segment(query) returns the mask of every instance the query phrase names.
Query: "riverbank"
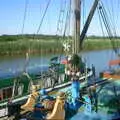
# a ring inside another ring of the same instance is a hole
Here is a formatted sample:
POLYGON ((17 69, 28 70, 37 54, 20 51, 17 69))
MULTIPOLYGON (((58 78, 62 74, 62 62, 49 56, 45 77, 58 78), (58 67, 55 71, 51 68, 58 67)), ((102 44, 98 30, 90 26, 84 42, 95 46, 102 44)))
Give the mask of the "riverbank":
MULTIPOLYGON (((27 52, 29 52, 31 54, 48 54, 53 53, 51 54, 58 53, 63 53, 62 41, 62 37, 54 36, 47 36, 41 35, 37 36, 29 35, 23 35, 25 36, 19 35, 11 36, 3 35, 5 36, 0 36, 0 55, 23 55, 27 52)), ((97 38, 93 37, 95 38, 89 38, 85 39, 82 51, 86 51, 97 50, 109 49, 113 48, 113 47, 110 40, 107 38, 97 38)), ((115 46, 120 46, 120 39, 118 38, 115 43, 117 45, 115 46)))

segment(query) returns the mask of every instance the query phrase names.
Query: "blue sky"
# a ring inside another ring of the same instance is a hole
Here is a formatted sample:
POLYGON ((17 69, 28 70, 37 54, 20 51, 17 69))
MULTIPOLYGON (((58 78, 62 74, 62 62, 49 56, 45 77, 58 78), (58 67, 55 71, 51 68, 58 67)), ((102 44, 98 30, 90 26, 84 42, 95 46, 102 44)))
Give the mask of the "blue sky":
MULTIPOLYGON (((0 0, 0 35, 5 34, 21 34, 22 32, 23 19, 25 7, 25 0, 0 0)), ((48 0, 28 0, 29 4, 28 5, 27 13, 26 17, 24 30, 23 33, 26 34, 31 34, 36 33, 37 29, 44 11, 46 7, 48 0)), ((60 1, 62 0, 51 0, 51 2, 46 15, 43 23, 41 28, 39 32, 39 34, 55 34, 56 32, 57 27, 56 27, 59 14, 60 6, 60 1)), ((112 15, 111 19, 115 21, 115 24, 118 32, 120 29, 119 15, 120 9, 119 11, 120 5, 119 6, 120 1, 118 0, 102 0, 105 5, 107 9, 112 15), (111 13, 114 12, 114 15, 111 13)), ((94 17, 90 26, 87 34, 90 35, 102 35, 98 15, 96 10, 94 17)), ((91 6, 92 5, 94 0, 87 0, 82 0, 82 3, 85 1, 84 18, 87 18, 87 16, 91 6)), ((83 19, 81 19, 81 24, 83 23, 83 19)), ((83 13, 81 17, 83 18, 83 13)), ((67 0, 66 0, 67 2, 69 1, 67 0)), ((83 3, 82 6, 83 8, 83 3)))

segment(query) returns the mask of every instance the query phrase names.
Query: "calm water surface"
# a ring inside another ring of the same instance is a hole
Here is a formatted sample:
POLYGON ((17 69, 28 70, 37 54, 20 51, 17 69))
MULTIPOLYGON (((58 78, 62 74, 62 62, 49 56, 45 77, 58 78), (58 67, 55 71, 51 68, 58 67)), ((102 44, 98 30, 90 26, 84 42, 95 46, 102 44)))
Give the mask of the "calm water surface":
MULTIPOLYGON (((90 66, 93 64, 96 68, 97 73, 104 70, 108 69, 108 64, 109 60, 113 59, 117 58, 116 57, 113 51, 111 50, 103 50, 101 51, 97 51, 85 52, 81 54, 82 56, 82 58, 85 62, 86 60, 87 66, 91 67, 90 66)), ((24 70, 25 69, 26 61, 25 56, 21 57, 17 57, 13 56, 15 57, 0 57, 0 78, 4 77, 5 76, 17 75, 18 74, 24 70)), ((49 59, 54 56, 57 56, 55 55, 50 55, 48 56, 30 56, 29 62, 26 68, 29 73, 33 73, 40 72, 40 70, 42 70, 46 69, 49 63, 49 59)))

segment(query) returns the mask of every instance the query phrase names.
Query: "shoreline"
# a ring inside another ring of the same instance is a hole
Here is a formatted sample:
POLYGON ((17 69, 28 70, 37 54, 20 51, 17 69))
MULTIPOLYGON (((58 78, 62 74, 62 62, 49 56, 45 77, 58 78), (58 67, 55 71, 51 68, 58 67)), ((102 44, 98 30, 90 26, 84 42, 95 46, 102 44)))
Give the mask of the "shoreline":
MULTIPOLYGON (((52 52, 48 51, 41 51, 43 52, 35 50, 31 52, 29 52, 29 55, 33 55, 31 56, 36 55, 40 55, 45 56, 50 55, 53 54, 51 55, 56 54, 65 54, 64 51, 57 51, 53 50, 52 52)), ((7 57, 12 56, 10 57, 14 56, 12 57, 17 56, 25 56, 27 52, 28 51, 21 51, 23 52, 18 52, 10 53, 12 52, 8 53, 9 52, 5 53, 1 53, 0 51, 0 56, 3 57, 7 57)), ((98 49, 100 48, 96 49, 84 50, 82 50, 82 52, 90 52, 95 51, 108 50, 113 48, 109 47, 108 48, 98 49)), ((81 52, 81 51, 80 51, 80 52, 81 52)))
MULTIPOLYGON (((47 55, 52 54, 57 54, 61 53, 63 54, 65 53, 62 46, 63 41, 54 37, 52 37, 48 39, 43 38, 37 39, 26 38, 14 40, 6 41, 2 39, 2 41, 0 41, 0 55, 3 56, 13 56, 17 55, 22 56, 26 54, 26 53, 30 53, 31 55, 38 54, 43 54, 47 55)), ((82 50, 80 50, 80 52, 82 51, 84 52, 98 50, 113 49, 113 47, 110 40, 107 38, 86 38, 84 41, 82 50)), ((114 43, 115 43, 116 47, 120 46, 120 38, 118 39, 116 39, 114 43)))

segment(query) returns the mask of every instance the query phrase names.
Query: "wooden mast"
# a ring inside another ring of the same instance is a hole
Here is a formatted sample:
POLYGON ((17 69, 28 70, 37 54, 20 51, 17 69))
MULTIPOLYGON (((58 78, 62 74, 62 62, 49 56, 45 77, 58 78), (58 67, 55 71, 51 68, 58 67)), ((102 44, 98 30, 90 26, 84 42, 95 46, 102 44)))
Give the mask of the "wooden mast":
POLYGON ((81 16, 80 18, 81 14, 80 16, 81 4, 81 0, 73 0, 74 2, 74 32, 73 45, 73 54, 75 54, 79 53, 80 47, 80 20, 81 16))

